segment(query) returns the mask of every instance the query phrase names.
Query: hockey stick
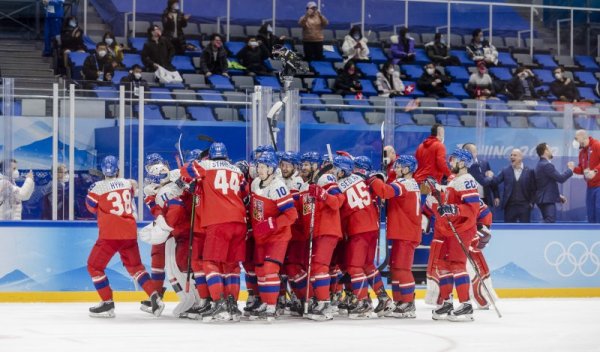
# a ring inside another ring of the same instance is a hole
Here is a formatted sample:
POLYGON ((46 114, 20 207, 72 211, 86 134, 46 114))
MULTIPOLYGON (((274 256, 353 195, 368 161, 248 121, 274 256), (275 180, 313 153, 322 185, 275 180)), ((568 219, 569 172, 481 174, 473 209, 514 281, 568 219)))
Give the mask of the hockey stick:
MULTIPOLYGON (((380 264, 380 240, 381 234, 379 233, 377 238, 376 249, 377 271, 381 272, 387 267, 389 260, 389 252, 390 252, 387 240, 387 232, 385 243, 386 255, 383 262, 380 264)), ((385 161, 387 158, 387 152, 385 149, 385 144, 384 140, 385 136, 384 132, 385 126, 385 121, 383 121, 381 125, 380 133, 382 145, 382 152, 381 167, 382 171, 385 171, 387 167, 385 161)), ((385 200, 381 199, 380 198, 379 205, 380 222, 381 216, 385 211, 385 200)), ((384 225, 387 229, 387 218, 385 223, 384 221, 384 225)))
POLYGON ((179 168, 183 165, 184 160, 182 151, 181 146, 182 133, 180 133, 178 140, 175 144, 175 147, 178 153, 178 155, 176 155, 176 161, 179 168))
MULTIPOLYGON (((304 314, 308 314, 308 306, 310 287, 310 282, 312 263, 312 257, 313 245, 314 231, 315 213, 315 209, 316 199, 312 198, 311 201, 311 214, 309 228, 309 255, 307 267, 307 276, 306 295, 304 305, 304 314)), ((311 172, 311 176, 309 179, 309 184, 314 184, 316 177, 317 181, 323 174, 333 169, 333 164, 328 164, 320 170, 315 177, 314 171, 311 172)))
POLYGON ((192 271, 191 263, 192 259, 193 247, 193 237, 194 237, 193 233, 195 221, 195 216, 197 200, 197 197, 195 193, 195 181, 190 186, 189 191, 192 195, 192 202, 191 221, 189 238, 189 242, 187 263, 186 284, 185 288, 185 292, 188 293, 190 288, 190 279, 192 271))
POLYGON ((211 137, 207 135, 206 135, 201 134, 197 136, 197 138, 198 140, 207 142, 212 143, 216 141, 211 137))
MULTIPOLYGON (((445 217, 449 226, 455 237, 459 243, 463 252, 467 258, 474 270, 486 292, 491 303, 499 318, 503 317, 502 316, 491 293, 486 284, 475 262, 471 256, 467 248, 462 240, 459 235, 454 226, 449 218, 445 217)), ((435 188, 436 181, 429 177, 425 180, 430 187, 432 196, 435 198, 440 206, 443 205, 440 192, 435 188)))

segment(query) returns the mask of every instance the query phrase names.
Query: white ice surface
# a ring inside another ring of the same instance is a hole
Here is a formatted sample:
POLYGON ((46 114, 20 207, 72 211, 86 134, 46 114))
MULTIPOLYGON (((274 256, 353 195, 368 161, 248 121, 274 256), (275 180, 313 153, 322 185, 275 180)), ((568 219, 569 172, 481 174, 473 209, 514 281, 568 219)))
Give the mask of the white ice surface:
POLYGON ((504 317, 500 320, 493 311, 475 311, 475 323, 453 323, 445 321, 431 321, 431 308, 417 300, 417 318, 412 320, 384 319, 354 321, 342 318, 327 322, 314 322, 296 318, 287 318, 271 324, 245 321, 238 323, 207 324, 196 321, 176 319, 170 314, 175 303, 169 301, 162 317, 156 318, 139 310, 139 304, 116 302, 116 319, 89 318, 87 314, 89 303, 0 304, 0 352, 27 351, 95 351, 110 352, 157 351, 166 352, 195 351, 202 352, 255 351, 268 352, 359 351, 363 352, 398 351, 475 351, 479 352, 498 351, 600 351, 600 299, 504 299, 499 305, 504 317))

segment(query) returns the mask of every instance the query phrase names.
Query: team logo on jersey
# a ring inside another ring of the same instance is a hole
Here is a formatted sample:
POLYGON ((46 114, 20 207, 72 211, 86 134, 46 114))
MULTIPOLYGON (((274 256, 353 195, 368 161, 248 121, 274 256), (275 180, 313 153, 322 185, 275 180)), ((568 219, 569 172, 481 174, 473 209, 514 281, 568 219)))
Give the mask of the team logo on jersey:
POLYGON ((303 215, 309 215, 311 212, 311 198, 307 195, 309 194, 304 194, 303 197, 303 215))
POLYGON ((253 218, 257 221, 262 221, 264 218, 264 205, 263 201, 254 198, 253 203, 253 208, 252 206, 253 212, 253 218))

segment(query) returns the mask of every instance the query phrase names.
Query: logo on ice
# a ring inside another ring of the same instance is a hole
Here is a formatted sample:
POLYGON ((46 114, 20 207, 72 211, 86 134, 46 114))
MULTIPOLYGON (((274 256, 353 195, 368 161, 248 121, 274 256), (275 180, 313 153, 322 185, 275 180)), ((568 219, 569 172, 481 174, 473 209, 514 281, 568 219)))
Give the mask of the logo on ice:
POLYGON ((597 253, 600 253, 600 241, 595 243, 589 247, 584 243, 579 241, 573 242, 566 248, 561 242, 553 241, 546 245, 544 252, 544 258, 548 264, 555 267, 557 273, 563 277, 572 277, 578 270, 584 277, 594 277, 600 270, 600 259, 597 253))

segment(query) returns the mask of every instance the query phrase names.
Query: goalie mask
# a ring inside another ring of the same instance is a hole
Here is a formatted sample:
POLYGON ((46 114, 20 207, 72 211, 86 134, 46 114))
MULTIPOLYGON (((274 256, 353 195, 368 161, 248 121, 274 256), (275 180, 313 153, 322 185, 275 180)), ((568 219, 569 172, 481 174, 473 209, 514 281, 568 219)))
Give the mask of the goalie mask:
POLYGON ((165 162, 161 162, 154 164, 146 166, 147 174, 146 179, 150 182, 156 184, 164 184, 170 180, 170 176, 168 164, 165 162))

